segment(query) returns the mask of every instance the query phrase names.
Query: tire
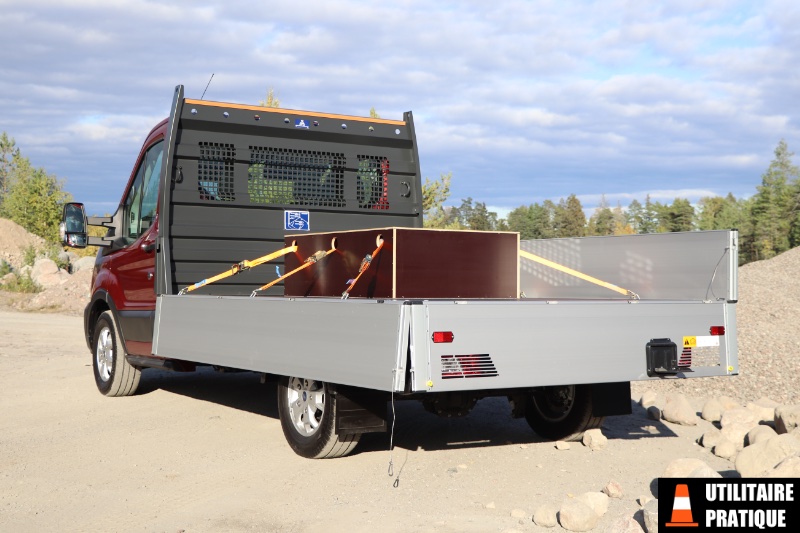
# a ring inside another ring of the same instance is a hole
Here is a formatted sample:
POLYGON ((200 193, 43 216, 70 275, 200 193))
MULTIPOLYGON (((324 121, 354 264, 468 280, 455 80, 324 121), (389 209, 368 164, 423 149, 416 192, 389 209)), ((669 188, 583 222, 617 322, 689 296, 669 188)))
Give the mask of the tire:
POLYGON ((540 436, 550 440, 579 441, 586 430, 601 427, 605 417, 592 416, 592 408, 591 387, 587 385, 568 385, 562 386, 545 387, 533 391, 527 398, 525 413, 525 418, 532 429, 540 436))
POLYGON ((323 382, 293 377, 282 377, 277 388, 279 416, 284 435, 291 448, 300 456, 311 459, 332 458, 345 456, 352 452, 360 438, 361 434, 336 435, 334 426, 336 416, 336 394, 329 394, 329 386, 323 382))
POLYGON ((128 363, 124 350, 119 340, 119 329, 111 311, 105 311, 98 318, 95 324, 93 339, 93 371, 98 390, 104 395, 114 397, 134 395, 140 383, 141 371, 128 363))

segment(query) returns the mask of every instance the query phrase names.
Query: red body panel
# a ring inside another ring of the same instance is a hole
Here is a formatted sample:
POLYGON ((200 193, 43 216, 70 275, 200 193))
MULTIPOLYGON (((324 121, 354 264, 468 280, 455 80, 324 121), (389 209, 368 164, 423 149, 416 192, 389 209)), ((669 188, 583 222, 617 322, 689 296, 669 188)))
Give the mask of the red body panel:
MULTIPOLYGON (((132 243, 122 248, 101 249, 95 267, 92 283, 92 295, 101 290, 105 290, 116 308, 123 332, 128 353, 134 355, 152 355, 152 338, 139 338, 126 332, 125 323, 129 321, 147 323, 147 313, 154 313, 156 300, 155 291, 155 243, 158 232, 158 214, 147 230, 132 243)), ((147 151, 151 146, 164 139, 168 122, 164 120, 151 131, 141 149, 122 195, 118 211, 122 210, 129 191, 147 151)))

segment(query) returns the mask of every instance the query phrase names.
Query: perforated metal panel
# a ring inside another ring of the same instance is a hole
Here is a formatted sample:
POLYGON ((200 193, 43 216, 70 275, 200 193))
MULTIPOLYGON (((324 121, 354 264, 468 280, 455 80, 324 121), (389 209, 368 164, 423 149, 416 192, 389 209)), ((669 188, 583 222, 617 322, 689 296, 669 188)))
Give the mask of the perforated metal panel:
POLYGON ((389 160, 385 157, 368 156, 358 155, 359 163, 357 177, 357 198, 359 209, 367 209, 384 210, 389 209, 388 188, 389 160))
POLYGON ((234 145, 210 142, 199 142, 200 158, 198 162, 198 192, 201 200, 224 201, 235 201, 234 184, 234 163, 236 152, 234 145))
POLYGON ((344 194, 344 170, 347 162, 343 153, 310 151, 281 148, 250 146, 251 155, 248 170, 248 191, 251 202, 272 205, 278 204, 320 207, 341 207, 345 205, 344 194))

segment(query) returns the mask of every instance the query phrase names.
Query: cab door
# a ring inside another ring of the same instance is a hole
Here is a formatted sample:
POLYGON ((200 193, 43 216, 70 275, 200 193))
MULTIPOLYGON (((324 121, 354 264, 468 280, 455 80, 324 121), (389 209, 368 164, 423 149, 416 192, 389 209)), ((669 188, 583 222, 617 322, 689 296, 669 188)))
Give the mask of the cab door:
POLYGON ((159 179, 164 153, 164 142, 162 138, 150 146, 142 158, 133 181, 127 193, 123 206, 122 239, 125 246, 115 254, 112 264, 119 286, 116 303, 120 325, 128 353, 135 355, 152 355, 152 340, 156 298, 155 293, 155 263, 157 228, 158 224, 157 211, 159 179))

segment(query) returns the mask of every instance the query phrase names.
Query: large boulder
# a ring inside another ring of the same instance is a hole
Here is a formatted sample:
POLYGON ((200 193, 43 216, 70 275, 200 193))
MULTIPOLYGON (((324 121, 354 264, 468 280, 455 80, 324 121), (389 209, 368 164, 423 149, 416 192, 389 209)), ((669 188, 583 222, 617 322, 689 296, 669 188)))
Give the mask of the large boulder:
POLYGON ((95 257, 81 257, 83 258, 78 259, 72 263, 72 269, 73 273, 86 269, 93 269, 95 262, 95 257))
POLYGON ((562 527, 570 531, 580 532, 592 530, 598 524, 600 517, 592 508, 583 501, 576 498, 569 498, 562 504, 558 515, 559 521, 562 527))
POLYGON ((582 439, 582 443, 593 451, 604 449, 607 446, 608 440, 602 433, 601 429, 595 428, 586 431, 582 439))
POLYGON ((661 413, 662 418, 670 422, 682 425, 695 425, 699 422, 695 411, 692 407, 687 398, 682 394, 676 393, 672 393, 667 396, 665 405, 661 413))
POLYGON ((658 500, 651 500, 643 507, 643 516, 646 533, 658 533, 658 500))
POLYGON ((768 440, 778 435, 772 427, 765 425, 758 425, 750 430, 745 437, 745 445, 749 446, 761 441, 768 440))
POLYGON ((800 454, 799 454, 788 457, 783 460, 773 469, 767 473, 765 477, 772 478, 800 478, 800 454))
POLYGON ((718 397, 718 400, 722 406, 722 410, 724 411, 741 408, 741 405, 735 400, 727 396, 722 396, 718 397))
POLYGON ((720 424, 723 429, 728 426, 738 424, 747 425, 751 427, 758 425, 759 419, 753 411, 745 408, 727 410, 723 412, 720 420, 720 424))
POLYGON ((701 412, 701 417, 705 420, 711 422, 717 422, 720 420, 723 410, 722 404, 717 398, 712 398, 705 402, 701 412))
POLYGON ((646 390, 642 395, 639 401, 639 403, 642 407, 646 409, 651 406, 655 405, 657 400, 657 393, 651 390, 646 390))
POLYGON ((550 528, 553 527, 557 524, 557 517, 558 509, 554 506, 549 504, 545 504, 538 507, 534 512, 533 517, 533 521, 537 526, 550 528))
POLYGON ((52 260, 48 258, 40 258, 35 261, 31 271, 31 277, 35 282, 40 283, 39 279, 43 276, 49 274, 58 274, 59 268, 57 264, 52 260))
POLYGON ((745 445, 745 438, 748 432, 752 430, 757 424, 755 423, 749 423, 733 422, 722 428, 721 433, 722 437, 725 438, 736 445, 737 450, 741 450, 745 445))
POLYGON ((699 469, 710 468, 705 462, 699 459, 687 458, 680 458, 670 462, 665 469, 660 477, 667 478, 674 478, 689 477, 691 473, 699 469))
POLYGON ((47 273, 39 275, 35 280, 38 284, 45 288, 51 287, 63 284, 70 280, 70 275, 63 270, 59 270, 54 273, 47 273))
POLYGON ((730 461, 734 460, 738 452, 737 446, 725 437, 722 437, 713 449, 714 454, 719 457, 730 461))
POLYGON ((778 434, 791 432, 800 425, 800 404, 796 405, 784 405, 780 406, 775 409, 775 427, 778 434))
POLYGON ((585 492, 575 498, 586 503, 601 518, 608 510, 609 502, 609 498, 604 492, 585 492))
POLYGON ((698 443, 704 447, 710 449, 714 448, 718 442, 722 439, 722 435, 720 431, 715 427, 711 427, 698 439, 698 443))
POLYGON ((720 478, 722 477, 720 473, 714 470, 708 465, 704 465, 696 469, 689 473, 687 477, 692 478, 720 478))
POLYGON ((774 415, 775 409, 780 405, 776 402, 766 397, 762 397, 754 402, 750 402, 746 406, 747 409, 752 411, 759 421, 760 422, 772 423, 774 420, 774 415))
POLYGON ((773 469, 783 460, 800 453, 800 440, 793 435, 782 434, 768 440, 759 442, 747 447, 738 454, 735 463, 735 468, 742 477, 752 477, 759 476, 773 469))

